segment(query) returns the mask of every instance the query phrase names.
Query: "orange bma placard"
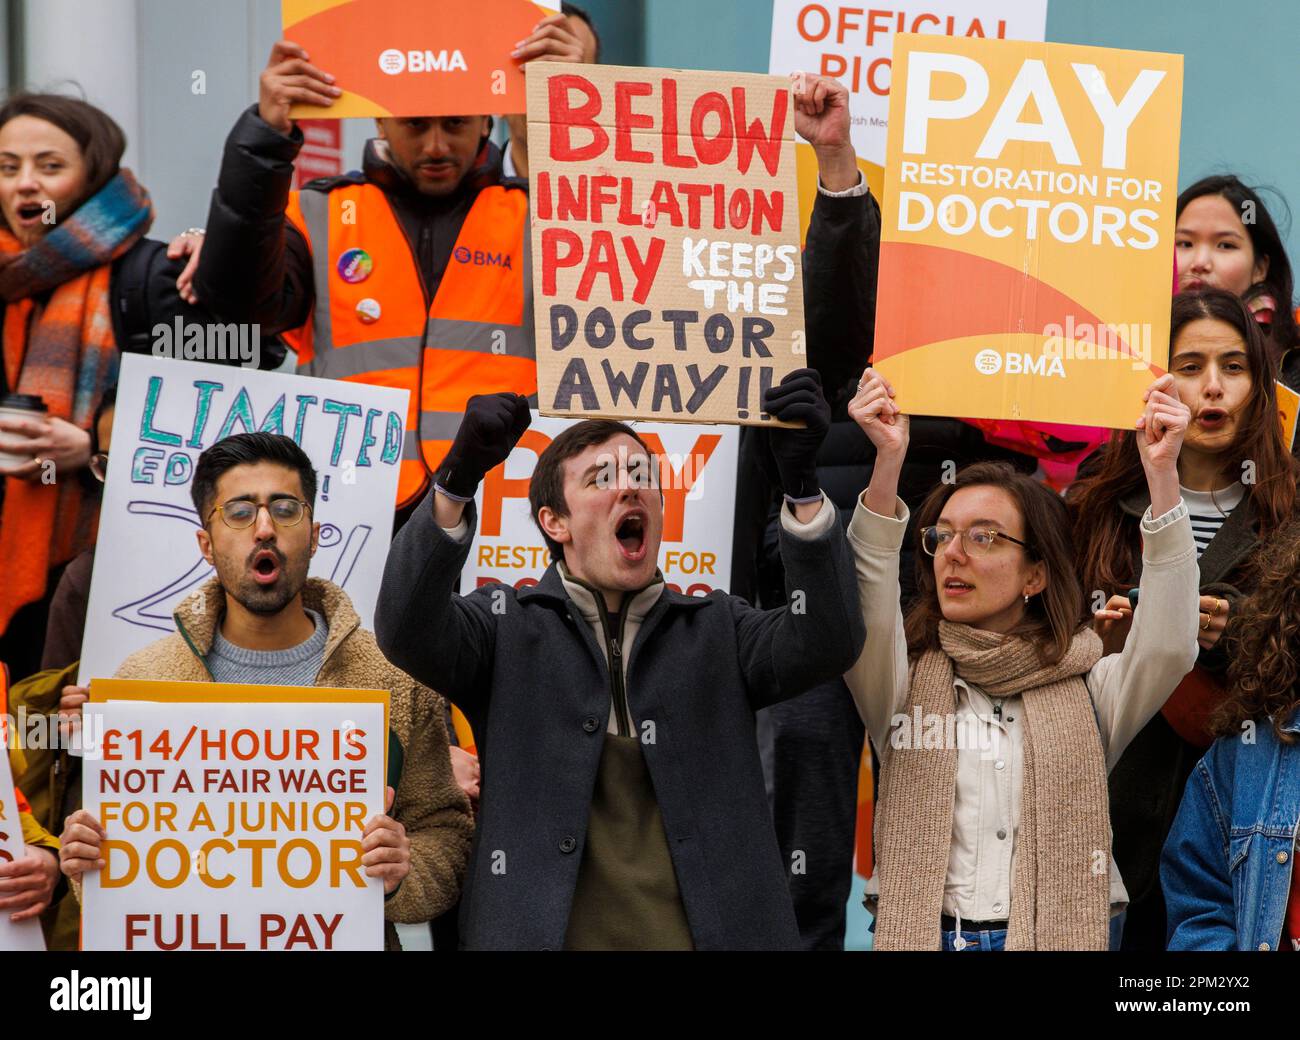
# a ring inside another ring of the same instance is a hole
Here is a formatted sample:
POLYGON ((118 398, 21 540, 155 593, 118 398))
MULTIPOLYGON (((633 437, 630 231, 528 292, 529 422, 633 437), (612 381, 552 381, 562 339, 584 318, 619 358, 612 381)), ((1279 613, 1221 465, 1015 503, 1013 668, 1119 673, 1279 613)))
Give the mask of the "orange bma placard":
POLYGON ((523 67, 510 56, 517 43, 529 35, 540 20, 557 13, 558 3, 553 7, 524 0, 420 0, 281 0, 283 37, 304 47, 315 66, 333 75, 343 93, 332 106, 293 105, 290 115, 296 118, 325 118, 507 114, 525 111, 523 67))
POLYGON ((897 386, 897 402, 905 413, 1130 428, 1143 408, 1142 391, 1167 368, 1182 81, 1182 56, 1067 45, 903 34, 895 42, 882 232, 874 365, 897 386))

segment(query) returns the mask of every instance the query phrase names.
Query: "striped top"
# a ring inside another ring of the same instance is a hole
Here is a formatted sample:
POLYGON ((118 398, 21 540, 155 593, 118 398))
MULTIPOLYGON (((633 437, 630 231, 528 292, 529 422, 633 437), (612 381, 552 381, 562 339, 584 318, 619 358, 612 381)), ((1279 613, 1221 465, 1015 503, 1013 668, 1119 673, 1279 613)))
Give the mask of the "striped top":
POLYGON ((1193 491, 1180 486, 1181 496, 1189 511, 1192 529, 1199 559, 1224 522, 1244 497, 1245 489, 1243 484, 1236 482, 1225 488, 1213 492, 1193 491))

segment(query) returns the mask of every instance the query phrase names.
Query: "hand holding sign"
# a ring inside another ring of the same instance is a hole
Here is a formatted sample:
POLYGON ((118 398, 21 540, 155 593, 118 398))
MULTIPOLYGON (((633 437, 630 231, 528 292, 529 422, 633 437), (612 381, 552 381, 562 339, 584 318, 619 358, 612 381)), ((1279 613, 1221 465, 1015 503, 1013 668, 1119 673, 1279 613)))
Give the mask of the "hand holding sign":
POLYGON ((342 92, 334 83, 334 76, 309 63, 307 52, 299 45, 287 40, 280 40, 274 44, 266 67, 259 78, 259 116, 273 128, 284 134, 292 133, 291 107, 295 104, 309 104, 329 107, 342 92))
POLYGON ((910 422, 895 402, 895 390, 892 383, 869 366, 864 372, 855 395, 848 408, 850 417, 861 427, 876 450, 870 484, 861 499, 863 505, 878 516, 895 516, 898 484, 909 441, 910 422))
POLYGON ((796 503, 818 499, 821 494, 816 471, 816 455, 830 427, 831 411, 822 393, 820 377, 814 369, 799 369, 785 376, 779 385, 768 390, 764 396, 764 409, 781 421, 793 423, 804 423, 802 427, 773 429, 769 435, 769 443, 784 494, 796 503))
POLYGON ((53 850, 27 845, 24 856, 11 862, 0 862, 0 912, 9 911, 11 921, 15 922, 39 916, 49 905, 59 873, 58 861, 53 850))
POLYGON ((567 15, 555 14, 540 21, 529 36, 519 42, 511 57, 522 63, 533 60, 575 62, 587 61, 584 47, 567 15))
POLYGON ((386 814, 392 807, 395 795, 393 787, 386 787, 385 814, 374 816, 366 825, 363 834, 362 849, 364 854, 362 860, 366 876, 383 879, 385 894, 392 894, 410 871, 410 842, 403 825, 386 814))
POLYGON ((895 392, 891 383, 869 367, 864 372, 858 391, 848 406, 849 416, 861 427, 876 450, 879 457, 886 458, 901 457, 906 451, 909 434, 909 420, 894 402, 895 392))
POLYGON ((87 810, 81 808, 67 817, 60 840, 59 864, 63 874, 71 880, 78 880, 87 871, 101 869, 105 866, 105 861, 101 856, 101 847, 107 833, 94 815, 87 810))
POLYGON ((83 706, 89 698, 89 687, 70 685, 63 688, 59 705, 59 725, 60 733, 64 740, 71 741, 72 735, 81 728, 83 706))

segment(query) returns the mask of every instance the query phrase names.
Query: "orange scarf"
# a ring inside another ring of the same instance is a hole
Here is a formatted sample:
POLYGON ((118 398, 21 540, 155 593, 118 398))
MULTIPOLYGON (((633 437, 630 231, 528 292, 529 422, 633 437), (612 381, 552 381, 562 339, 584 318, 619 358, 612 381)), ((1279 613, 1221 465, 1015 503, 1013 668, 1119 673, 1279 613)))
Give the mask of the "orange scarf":
MULTIPOLYGON (((116 381, 119 358, 112 326, 110 291, 112 263, 145 235, 154 217, 148 195, 127 169, 121 169, 101 188, 47 234, 25 249, 7 229, 0 231, 0 299, 4 300, 3 355, 7 385, 13 391, 42 397, 50 417, 64 419, 87 431, 105 391, 116 381)), ((81 472, 58 473, 55 483, 44 483, 43 472, 28 480, 6 477, 3 509, 0 513, 0 564, 5 574, 0 586, 0 636, 6 631, 17 610, 44 597, 50 569, 65 563, 94 543, 98 524, 99 494, 89 493, 81 472)))
MULTIPOLYGON (((6 304, 3 325, 3 351, 8 385, 17 392, 42 396, 51 416, 65 419, 88 431, 102 393, 116 376, 117 352, 113 334, 109 296, 111 264, 103 264, 56 287, 43 308, 29 297, 6 304), (94 388, 89 395, 78 394, 79 384, 89 380, 94 388), (38 339, 41 344, 40 357, 28 348, 38 339)), ((80 473, 64 473, 53 483, 44 483, 39 475, 34 479, 5 478, 5 492, 0 521, 0 556, 5 576, 0 585, 0 633, 6 630, 15 613, 24 605, 41 600, 46 591, 49 571, 94 544, 97 531, 99 496, 87 492, 80 473)), ((0 232, 0 252, 11 253, 19 249, 16 241, 8 232, 0 232)))

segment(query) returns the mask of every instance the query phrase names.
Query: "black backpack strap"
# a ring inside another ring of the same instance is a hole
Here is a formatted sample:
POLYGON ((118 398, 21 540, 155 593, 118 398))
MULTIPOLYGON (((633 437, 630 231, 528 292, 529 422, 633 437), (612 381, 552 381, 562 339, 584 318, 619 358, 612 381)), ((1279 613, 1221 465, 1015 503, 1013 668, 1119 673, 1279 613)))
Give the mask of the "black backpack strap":
POLYGON ((151 331, 155 322, 149 306, 149 281, 154 265, 165 257, 166 244, 158 240, 142 239, 113 263, 110 281, 114 337, 122 352, 149 353, 151 331))

